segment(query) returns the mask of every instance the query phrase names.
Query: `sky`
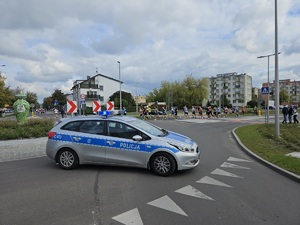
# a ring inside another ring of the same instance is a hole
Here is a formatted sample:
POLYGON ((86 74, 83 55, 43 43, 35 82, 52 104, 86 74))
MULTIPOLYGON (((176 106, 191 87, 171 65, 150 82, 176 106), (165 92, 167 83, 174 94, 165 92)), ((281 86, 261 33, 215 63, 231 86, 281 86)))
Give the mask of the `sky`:
MULTIPOLYGON (((129 92, 133 95, 146 95, 155 88, 159 89, 162 81, 182 81, 190 74, 196 79, 215 76, 218 74, 235 72, 250 74, 253 87, 261 87, 263 82, 267 82, 268 72, 268 58, 259 59, 257 56, 275 54, 275 0, 133 0, 50 0, 0 0, 0 70, 2 75, 6 77, 6 85, 13 89, 20 86, 26 91, 36 93, 41 104, 45 97, 50 97, 56 88, 69 94, 75 80, 83 80, 98 73, 117 79, 121 78, 123 91, 129 92)), ((278 57, 279 79, 300 80, 300 0, 277 0, 278 28, 278 57)), ((269 58, 269 78, 271 83, 275 78, 275 56, 269 58)))

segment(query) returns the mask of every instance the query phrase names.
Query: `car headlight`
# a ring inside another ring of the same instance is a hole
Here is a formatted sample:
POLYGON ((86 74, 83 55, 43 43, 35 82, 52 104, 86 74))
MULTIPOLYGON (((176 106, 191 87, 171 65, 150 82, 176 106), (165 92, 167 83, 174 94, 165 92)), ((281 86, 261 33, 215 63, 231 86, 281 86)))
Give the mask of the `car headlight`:
POLYGON ((194 149, 187 146, 175 144, 173 143, 168 143, 173 146, 179 150, 183 152, 194 152, 194 149))

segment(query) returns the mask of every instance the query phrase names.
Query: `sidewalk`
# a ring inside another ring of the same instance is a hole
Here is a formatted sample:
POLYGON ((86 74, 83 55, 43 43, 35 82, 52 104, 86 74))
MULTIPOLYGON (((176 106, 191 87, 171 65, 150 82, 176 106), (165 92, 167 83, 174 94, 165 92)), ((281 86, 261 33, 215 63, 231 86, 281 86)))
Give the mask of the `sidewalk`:
POLYGON ((41 137, 43 138, 24 139, 14 140, 0 141, 0 162, 19 160, 33 158, 45 156, 46 143, 48 138, 46 137, 41 137))

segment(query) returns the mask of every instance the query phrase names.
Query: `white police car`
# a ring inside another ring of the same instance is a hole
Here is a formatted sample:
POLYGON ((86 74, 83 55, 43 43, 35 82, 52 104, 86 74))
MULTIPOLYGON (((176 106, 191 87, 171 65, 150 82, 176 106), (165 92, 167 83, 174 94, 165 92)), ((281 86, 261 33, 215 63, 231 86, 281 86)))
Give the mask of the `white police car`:
POLYGON ((46 153, 50 158, 55 160, 63 169, 71 169, 75 168, 80 164, 92 164, 113 165, 146 168, 150 169, 153 173, 163 176, 169 176, 175 171, 195 168, 199 163, 200 152, 197 143, 191 139, 182 135, 162 129, 152 124, 136 118, 127 116, 113 116, 109 117, 95 116, 85 116, 83 117, 74 117, 61 119, 57 125, 48 133, 48 139, 46 147, 46 153))

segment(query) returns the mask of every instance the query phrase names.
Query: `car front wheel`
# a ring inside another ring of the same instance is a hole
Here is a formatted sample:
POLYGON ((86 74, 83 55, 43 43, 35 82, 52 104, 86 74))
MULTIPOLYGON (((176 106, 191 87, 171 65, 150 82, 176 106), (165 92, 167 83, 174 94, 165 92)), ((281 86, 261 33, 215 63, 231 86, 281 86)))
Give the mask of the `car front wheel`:
POLYGON ((174 159, 170 154, 161 152, 163 153, 158 153, 153 156, 152 157, 150 162, 151 167, 151 171, 155 174, 161 176, 169 176, 174 173, 174 172, 176 169, 176 163, 174 159))
POLYGON ((68 170, 76 168, 79 164, 79 160, 77 155, 74 150, 68 149, 63 149, 59 152, 58 157, 58 162, 60 166, 64 169, 68 170))

